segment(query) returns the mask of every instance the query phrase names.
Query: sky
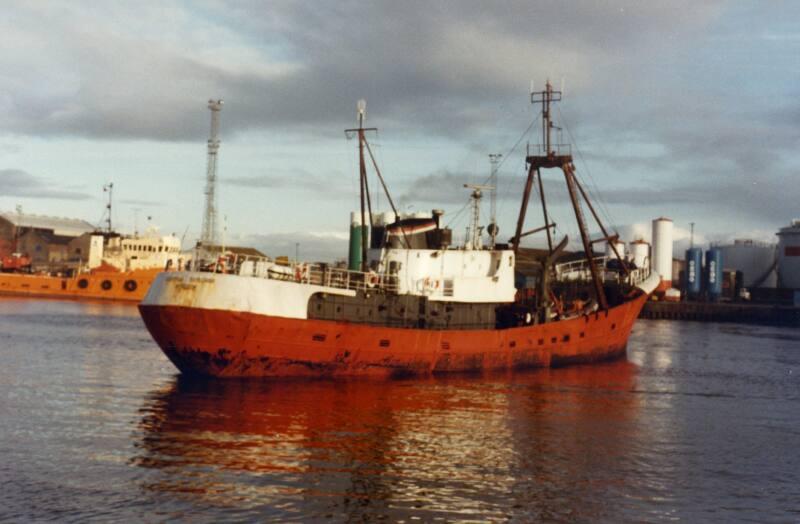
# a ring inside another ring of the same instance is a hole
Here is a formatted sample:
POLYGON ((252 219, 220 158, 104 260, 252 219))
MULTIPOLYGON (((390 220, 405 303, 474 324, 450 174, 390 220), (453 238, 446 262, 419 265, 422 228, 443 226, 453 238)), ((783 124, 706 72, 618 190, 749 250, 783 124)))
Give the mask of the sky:
MULTIPOLYGON (((530 104, 531 83, 539 91, 548 79, 564 96, 552 112, 563 142, 571 144, 577 170, 607 225, 629 239, 649 235, 650 221, 662 215, 674 219, 677 240, 685 242, 692 222, 698 242, 751 238, 774 242, 776 230, 800 215, 797 177, 800 166, 800 3, 794 2, 671 2, 614 1, 236 2, 194 0, 183 2, 6 2, 0 30, 0 210, 81 218, 99 225, 105 206, 103 184, 114 182, 114 225, 128 234, 153 224, 193 245, 202 225, 210 98, 223 99, 218 164, 218 208, 226 242, 253 245, 272 255, 300 253, 302 258, 328 259, 345 257, 350 212, 359 207, 357 146, 342 130, 356 125, 356 100, 367 100, 367 124, 380 130, 369 138, 391 193, 401 211, 445 210, 445 221, 461 236, 468 221, 466 183, 484 183, 490 171, 489 153, 503 154, 496 196, 501 237, 512 235, 526 173, 525 147, 540 141, 536 119, 540 108, 530 104)), ((544 173, 545 191, 560 234, 577 240, 561 172, 544 173)), ((527 228, 542 225, 541 210, 535 203, 528 212, 527 228)), ((386 197, 373 195, 379 209, 388 210, 386 197)), ((484 200, 482 223, 488 223, 488 202, 484 200)), ((370 188, 379 187, 371 171, 370 188)))

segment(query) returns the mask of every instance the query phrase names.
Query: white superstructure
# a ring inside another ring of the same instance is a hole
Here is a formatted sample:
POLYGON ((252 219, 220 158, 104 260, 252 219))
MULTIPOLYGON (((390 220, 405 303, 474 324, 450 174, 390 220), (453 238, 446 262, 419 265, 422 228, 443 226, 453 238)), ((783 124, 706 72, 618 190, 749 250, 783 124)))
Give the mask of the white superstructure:
POLYGON ((673 223, 671 219, 663 217, 652 220, 652 237, 653 243, 652 262, 652 269, 661 276, 662 282, 671 283, 672 279, 673 234, 673 223))
POLYGON ((155 228, 150 228, 144 235, 128 237, 120 236, 109 238, 102 251, 102 261, 122 271, 127 271, 139 269, 160 268, 180 269, 186 261, 186 255, 181 253, 181 246, 180 239, 173 235, 159 235, 155 228))
POLYGON ((513 302, 516 290, 514 284, 514 253, 510 250, 438 249, 388 249, 370 251, 370 258, 378 262, 378 272, 397 277, 397 290, 398 294, 423 295, 434 301, 450 301, 470 303, 491 302, 513 302))

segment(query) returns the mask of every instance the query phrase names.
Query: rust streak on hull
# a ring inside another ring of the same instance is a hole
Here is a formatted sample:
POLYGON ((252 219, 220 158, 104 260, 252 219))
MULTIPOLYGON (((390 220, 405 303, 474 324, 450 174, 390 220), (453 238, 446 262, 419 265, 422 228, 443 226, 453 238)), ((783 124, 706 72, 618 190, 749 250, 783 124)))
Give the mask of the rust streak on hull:
POLYGON ((553 367, 615 359, 624 356, 632 325, 648 297, 644 294, 609 310, 553 323, 500 330, 434 330, 391 328, 344 322, 282 318, 250 313, 196 308, 181 306, 139 305, 140 312, 152 336, 174 364, 185 374, 224 377, 373 376, 420 375, 459 372, 477 372, 542 367, 553 367))

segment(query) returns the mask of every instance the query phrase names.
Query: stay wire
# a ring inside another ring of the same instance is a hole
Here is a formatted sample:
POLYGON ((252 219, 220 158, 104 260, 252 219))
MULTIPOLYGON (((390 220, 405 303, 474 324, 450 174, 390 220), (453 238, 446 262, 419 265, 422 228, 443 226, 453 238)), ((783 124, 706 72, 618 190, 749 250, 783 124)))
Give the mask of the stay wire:
MULTIPOLYGON (((529 133, 537 120, 533 118, 531 122, 515 143, 502 158, 493 172, 498 172, 507 159, 512 155, 522 141, 529 133)), ((469 198, 464 205, 447 223, 447 227, 454 223, 470 204, 469 198)), ((483 185, 486 185, 491 179, 491 174, 485 178, 483 185)), ((503 195, 503 199, 506 197, 511 186, 509 185, 503 195)))
MULTIPOLYGON (((618 234, 615 221, 612 218, 604 200, 601 198, 597 184, 589 169, 588 164, 582 154, 577 142, 572 134, 569 126, 561 111, 560 107, 556 106, 559 116, 560 121, 566 130, 571 142, 575 145, 576 150, 594 190, 594 194, 592 196, 599 205, 601 213, 608 222, 608 225, 613 228, 616 234, 618 234)), ((588 193, 593 193, 589 188, 585 188, 588 193)), ((579 178, 583 178, 582 176, 575 173, 579 178)), ((585 187, 587 184, 583 183, 585 187)))

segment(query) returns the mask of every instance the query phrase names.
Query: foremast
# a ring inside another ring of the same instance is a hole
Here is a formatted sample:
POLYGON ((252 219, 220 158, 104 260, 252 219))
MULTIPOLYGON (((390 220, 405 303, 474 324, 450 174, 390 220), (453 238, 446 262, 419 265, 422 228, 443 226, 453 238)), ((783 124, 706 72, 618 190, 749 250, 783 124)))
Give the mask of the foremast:
MULTIPOLYGON (((375 172, 395 216, 395 221, 399 221, 399 215, 386 185, 366 137, 366 132, 378 132, 377 127, 365 128, 364 124, 366 108, 366 101, 362 99, 357 102, 357 110, 358 128, 345 129, 345 134, 349 139, 354 135, 358 137, 360 190, 360 210, 362 226, 366 225, 368 217, 371 232, 373 228, 373 216, 367 176, 366 162, 364 152, 368 153, 375 172)), ((362 273, 368 271, 367 251, 368 241, 367 227, 361 227, 361 249, 362 253, 361 268, 362 273)), ((401 231, 408 244, 404 228, 401 231)))

